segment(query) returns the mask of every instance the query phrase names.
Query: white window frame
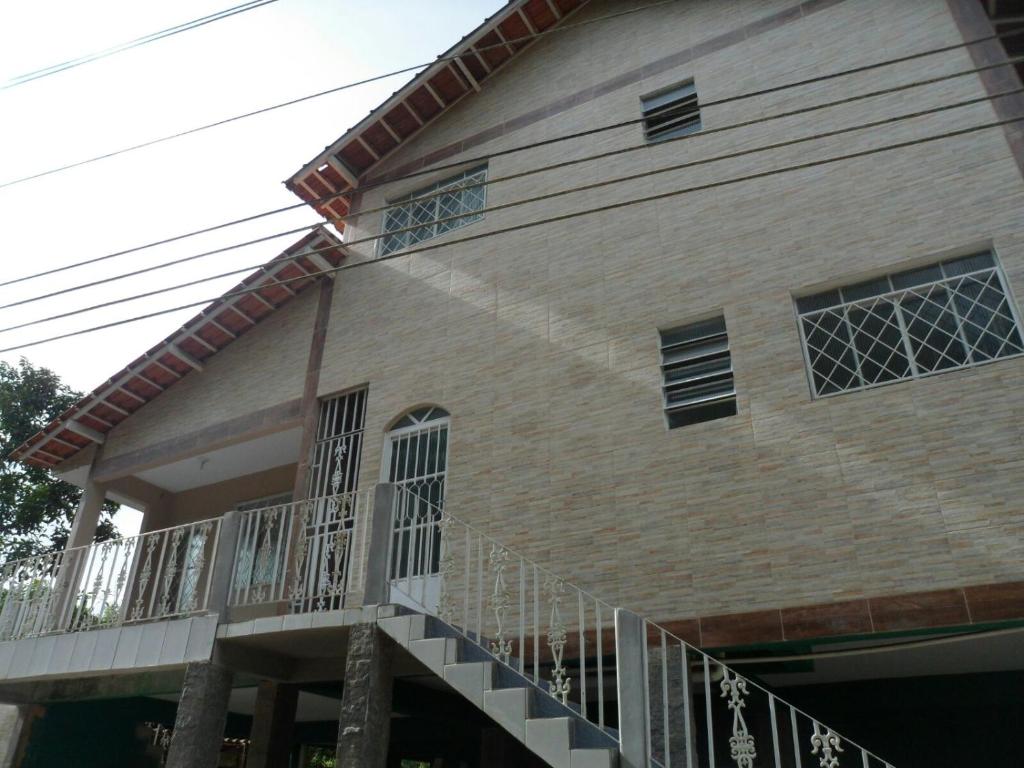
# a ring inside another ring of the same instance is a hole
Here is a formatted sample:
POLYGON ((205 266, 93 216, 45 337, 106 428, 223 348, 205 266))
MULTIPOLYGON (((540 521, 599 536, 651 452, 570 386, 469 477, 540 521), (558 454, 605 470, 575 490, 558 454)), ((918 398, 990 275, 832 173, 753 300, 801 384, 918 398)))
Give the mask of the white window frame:
MULTIPOLYGON (((903 352, 909 363, 909 375, 867 383, 863 373, 858 351, 853 342, 853 334, 849 330, 850 344, 856 363, 855 373, 861 384, 826 392, 819 392, 808 344, 807 333, 804 320, 807 316, 832 311, 844 311, 844 318, 849 309, 891 299, 898 310, 900 298, 928 288, 986 274, 994 275, 1004 296, 1009 314, 1020 337, 1024 342, 1024 328, 1013 292, 999 258, 993 248, 955 257, 934 260, 918 266, 889 272, 876 276, 874 280, 888 280, 891 290, 868 296, 801 311, 796 302, 828 291, 819 290, 806 292, 794 297, 793 304, 808 383, 812 399, 821 399, 930 377, 946 373, 965 370, 1024 356, 1024 351, 996 356, 983 360, 971 360, 972 348, 963 335, 963 322, 954 304, 953 309, 958 337, 966 352, 966 361, 962 364, 928 370, 919 370, 909 334, 902 312, 896 312, 903 352), (990 255, 993 265, 949 276, 942 269, 942 278, 902 288, 896 289, 891 279, 905 273, 932 268, 941 268, 945 265, 963 259, 990 255)), ((848 281, 830 290, 847 290, 871 279, 848 281)))
POLYGON ((487 190, 488 164, 478 165, 411 193, 389 201, 389 207, 382 213, 380 228, 381 237, 377 241, 376 252, 378 257, 394 254, 423 242, 431 240, 482 220, 487 203, 487 190), (438 205, 443 193, 460 189, 477 184, 484 184, 474 188, 480 199, 480 207, 466 212, 458 218, 438 223, 448 217, 439 215, 438 205), (412 212, 418 199, 430 196, 428 203, 434 206, 433 218, 418 224, 412 230, 412 212), (405 225, 390 231, 387 229, 389 218, 402 208, 407 208, 405 225), (413 233, 422 229, 430 229, 430 233, 411 242, 413 233), (394 247, 389 246, 393 237, 401 238, 402 243, 394 247), (442 231, 438 231, 440 225, 446 228, 442 231))

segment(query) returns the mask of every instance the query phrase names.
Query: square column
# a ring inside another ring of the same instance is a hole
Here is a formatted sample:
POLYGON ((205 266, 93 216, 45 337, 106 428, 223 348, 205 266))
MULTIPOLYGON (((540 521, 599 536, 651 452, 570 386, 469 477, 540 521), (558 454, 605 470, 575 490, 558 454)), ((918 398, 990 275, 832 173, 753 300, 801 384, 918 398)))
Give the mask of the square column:
POLYGON ((375 624, 361 623, 353 626, 350 631, 336 755, 339 766, 359 766, 363 768, 385 768, 389 744, 393 686, 392 664, 394 655, 392 642, 375 624))
POLYGON ((274 768, 288 765, 298 694, 298 686, 270 681, 260 681, 258 688, 250 737, 251 743, 246 762, 246 768, 274 768))
POLYGON ((166 768, 216 768, 219 762, 227 716, 229 698, 233 680, 233 672, 212 662, 194 662, 187 665, 182 693, 178 706, 174 729, 166 764, 166 768))

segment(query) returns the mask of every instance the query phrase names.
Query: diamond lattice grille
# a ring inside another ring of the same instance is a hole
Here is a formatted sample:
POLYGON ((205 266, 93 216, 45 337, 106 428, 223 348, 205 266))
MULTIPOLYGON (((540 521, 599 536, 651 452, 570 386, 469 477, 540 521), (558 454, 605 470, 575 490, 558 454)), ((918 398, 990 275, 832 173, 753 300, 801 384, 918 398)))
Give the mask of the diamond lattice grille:
POLYGON ((387 255, 479 220, 484 216, 480 212, 485 206, 485 186, 466 187, 470 185, 478 185, 486 181, 487 168, 483 167, 468 171, 412 194, 402 202, 386 210, 383 219, 383 236, 379 242, 380 255, 387 255))
POLYGON ((981 254, 895 275, 798 300, 800 326, 815 396, 851 391, 970 366, 1024 353, 1024 340, 1001 273, 991 254, 981 254))

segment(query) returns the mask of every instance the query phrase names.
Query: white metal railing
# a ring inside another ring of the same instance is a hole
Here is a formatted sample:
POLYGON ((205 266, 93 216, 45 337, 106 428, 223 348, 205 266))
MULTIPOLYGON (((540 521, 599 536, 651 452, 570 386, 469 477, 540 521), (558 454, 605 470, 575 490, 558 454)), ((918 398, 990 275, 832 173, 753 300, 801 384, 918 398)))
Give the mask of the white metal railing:
POLYGON ((221 520, 216 518, 7 563, 0 567, 0 641, 184 616, 206 610, 221 520))
POLYGON ((228 603, 233 606, 256 605, 287 600, 293 612, 321 611, 340 608, 354 601, 363 590, 370 518, 373 505, 373 491, 357 491, 242 512, 228 603))
POLYGON ((611 731, 618 718, 614 696, 607 693, 615 690, 614 607, 529 560, 432 503, 421 486, 395 487, 392 531, 393 535, 389 569, 393 599, 396 591, 408 601, 442 620, 562 703, 585 715, 596 727, 611 731))
POLYGON ((776 695, 648 619, 644 621, 649 765, 686 767, 735 765, 739 768, 796 766, 878 768, 893 768, 890 764, 776 695))
POLYGON ((767 767, 892 768, 889 763, 650 620, 639 618, 635 648, 621 637, 615 607, 545 569, 423 498, 419 489, 396 487, 392 515, 392 543, 388 569, 393 599, 402 599, 438 618, 615 739, 620 739, 621 708, 633 705, 619 699, 630 660, 618 656, 627 649, 643 655, 643 679, 638 682, 645 730, 642 739, 646 765, 667 768, 767 767))

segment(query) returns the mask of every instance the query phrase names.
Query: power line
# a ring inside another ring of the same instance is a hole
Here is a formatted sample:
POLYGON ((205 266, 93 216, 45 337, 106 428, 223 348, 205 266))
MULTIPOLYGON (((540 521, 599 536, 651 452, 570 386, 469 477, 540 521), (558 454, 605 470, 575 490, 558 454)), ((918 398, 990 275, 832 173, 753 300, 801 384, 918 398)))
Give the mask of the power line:
MULTIPOLYGON (((575 212, 550 217, 400 252, 361 262, 344 265, 283 280, 272 280, 253 287, 226 293, 212 299, 207 299, 103 324, 0 349, 1 354, 132 323, 210 303, 217 300, 233 298, 269 288, 285 285, 312 277, 327 275, 435 250, 597 213, 602 213, 623 208, 778 175, 841 162, 956 137, 1024 121, 1024 117, 1015 117, 873 148, 757 173, 608 204, 575 212)), ((318 250, 330 250, 336 246, 318 250)))
POLYGON ((276 2, 278 0, 251 0, 245 3, 153 33, 113 46, 109 48, 14 77, 0 86, 1 91, 29 82, 46 77, 162 39, 194 29, 216 21, 276 2))
MULTIPOLYGON (((183 137, 252 117, 395 76, 417 71, 443 61, 453 61, 463 56, 457 55, 437 58, 432 61, 406 67, 265 107, 129 146, 79 161, 70 163, 9 181, 0 183, 0 189, 68 170, 183 137)), ((554 27, 516 38, 505 38, 505 42, 489 45, 477 46, 474 50, 481 51, 496 48, 506 48, 510 44, 525 41, 638 12, 677 1, 673 0, 660 0, 640 7, 614 13, 577 23, 554 27)))
MULTIPOLYGON (((530 175, 616 155, 754 125, 915 88, 1015 64, 1024 61, 1024 57, 1015 57, 1006 61, 912 82, 716 128, 706 128, 699 132, 663 141, 656 145, 642 144, 541 167, 468 185, 464 189, 496 184, 530 175)), ((0 282, 1 287, 55 274, 230 227, 332 200, 340 195, 334 194, 319 198, 310 203, 302 202, 277 208, 66 265, 0 282)), ((380 186, 446 169, 484 162, 497 157, 641 123, 645 118, 638 118, 526 144, 469 159, 414 172, 361 186, 363 192, 380 186)), ((118 276, 0 306, 0 310, 53 297, 65 293, 175 265, 201 257, 247 246, 265 240, 261 239, 222 248, 118 276)), ((808 84, 808 79, 756 91, 739 94, 701 104, 701 109, 742 100, 808 84)), ((379 206, 339 217, 339 222, 383 210, 389 206, 379 206)), ((832 79, 863 68, 821 76, 832 79)), ((436 192, 423 195, 416 199, 429 199, 446 193, 436 192)), ((923 56, 948 50, 943 48, 914 55, 923 56)), ((893 60, 867 65, 877 67, 890 65, 893 60)), ((290 234, 298 230, 281 233, 290 234)))
MULTIPOLYGON (((894 123, 986 102, 1023 92, 1023 88, 989 96, 983 96, 834 130, 672 165, 628 175, 484 208, 472 213, 481 215, 577 193, 657 175, 773 150, 862 130, 890 125, 894 123)), ((252 240, 237 246, 229 246, 79 285, 1 305, 0 310, 59 296, 96 286, 147 273, 235 248, 262 242, 314 228, 321 224, 309 226, 252 240)), ((263 263, 240 268, 139 294, 121 298, 0 329, 3 333, 116 305, 208 282, 259 268, 263 263)), ((375 241, 421 228, 421 223, 350 241, 344 245, 349 247, 375 241)), ((432 220, 431 224, 451 223, 465 217, 465 212, 432 220)), ((585 161, 587 157, 558 164, 554 167, 562 167, 585 161)), ((501 178, 505 181, 528 174, 524 172, 501 178)), ((297 254, 280 261, 293 261, 305 254, 297 254)), ((617 154, 627 150, 613 150, 606 154, 617 154)), ((464 189, 481 185, 467 185, 464 189)), ((639 145, 643 148, 653 145, 639 145)))
MULTIPOLYGON (((255 116, 398 75, 416 71, 440 61, 451 61, 462 57, 458 55, 438 58, 425 64, 418 64, 350 83, 213 122, 92 157, 5 182, 0 183, 0 189, 86 165, 255 116)), ((1023 29, 1000 34, 993 34, 965 43, 955 44, 856 68, 839 73, 813 77, 784 87, 793 87, 821 82, 843 75, 859 73, 886 66, 958 49, 994 40, 1007 39, 1024 34, 1023 29)), ((560 26, 517 38, 506 38, 506 42, 476 47, 478 51, 494 48, 505 48, 507 44, 529 40, 553 33, 566 31, 590 24, 642 11, 676 1, 672 0, 660 0, 640 7, 607 15, 570 25, 560 26)), ((745 96, 765 95, 781 90, 782 86, 765 89, 745 96)), ((632 124, 636 121, 631 121, 608 128, 632 124)), ((581 135, 599 132, 595 130, 581 135)), ((438 166, 435 170, 448 166, 438 166)))

